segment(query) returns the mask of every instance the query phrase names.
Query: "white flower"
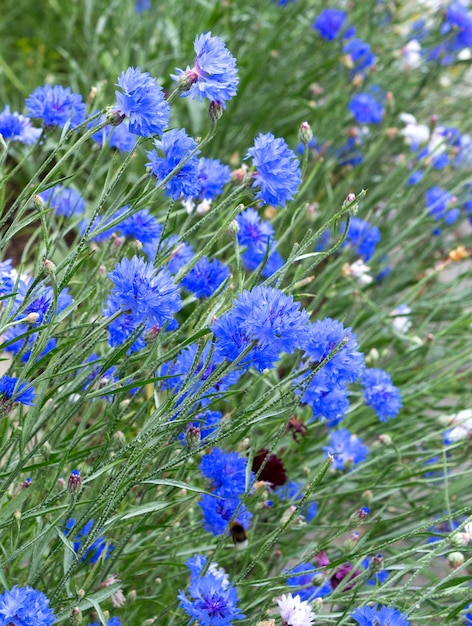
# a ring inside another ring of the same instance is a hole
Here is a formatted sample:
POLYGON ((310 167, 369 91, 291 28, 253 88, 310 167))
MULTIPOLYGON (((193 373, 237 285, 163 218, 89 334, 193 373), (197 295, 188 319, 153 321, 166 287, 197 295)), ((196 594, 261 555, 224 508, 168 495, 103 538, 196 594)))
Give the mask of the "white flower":
POLYGON ((443 425, 452 426, 451 430, 447 431, 446 436, 448 442, 453 443, 461 440, 466 439, 472 435, 472 409, 464 409, 455 414, 440 417, 439 420, 443 425))
POLYGON ((368 285, 372 283, 374 279, 369 275, 370 267, 364 263, 362 259, 359 259, 350 265, 348 264, 343 265, 342 272, 343 276, 347 277, 349 276, 355 279, 362 286, 368 285))
POLYGON ((284 624, 288 626, 312 626, 315 616, 308 602, 302 601, 299 595, 292 596, 292 594, 284 594, 277 601, 280 609, 280 613, 284 624))
POLYGON ((393 318, 392 322, 392 326, 398 333, 406 334, 411 327, 412 323, 408 317, 411 312, 411 308, 405 304, 400 304, 397 308, 390 312, 389 316, 393 318))
POLYGON ((416 39, 412 39, 400 50, 401 58, 401 63, 402 69, 407 70, 415 69, 420 65, 422 61, 421 50, 421 45, 416 39))
POLYGON ((409 144, 416 150, 419 145, 428 141, 430 137, 430 131, 429 127, 418 123, 413 115, 406 113, 402 113, 399 117, 407 125, 401 132, 401 133, 409 144))

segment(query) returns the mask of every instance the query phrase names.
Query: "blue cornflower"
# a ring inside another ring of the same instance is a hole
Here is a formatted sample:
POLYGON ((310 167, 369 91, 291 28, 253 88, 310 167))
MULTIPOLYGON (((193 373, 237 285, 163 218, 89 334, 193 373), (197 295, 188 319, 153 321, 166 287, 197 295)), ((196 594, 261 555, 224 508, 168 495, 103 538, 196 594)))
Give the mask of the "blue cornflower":
POLYGON ((254 209, 250 208, 235 217, 239 228, 237 236, 239 244, 247 248, 242 257, 244 267, 249 270, 255 270, 263 261, 267 254, 268 256, 267 261, 262 271, 262 276, 270 276, 284 264, 284 260, 275 248, 277 244, 274 237, 274 230, 270 222, 262 220, 254 209))
POLYGON ((236 359, 244 349, 248 348, 253 344, 252 349, 243 360, 240 366, 247 367, 252 365, 261 371, 266 367, 271 367, 273 362, 281 351, 291 353, 299 346, 306 331, 308 322, 308 315, 304 309, 300 309, 300 304, 295 302, 292 296, 288 296, 278 289, 258 286, 251 291, 242 292, 234 303, 234 307, 213 323, 211 329, 217 339, 216 348, 218 355, 231 361, 236 359))
POLYGON ((313 580, 316 576, 315 567, 311 562, 305 562, 307 563, 302 563, 286 572, 287 576, 287 584, 293 587, 297 587, 297 593, 303 601, 313 600, 319 597, 323 597, 331 593, 332 589, 329 580, 321 585, 316 585, 313 580))
POLYGON ((200 103, 206 98, 213 102, 218 102, 226 109, 226 101, 231 99, 237 94, 237 86, 239 81, 235 59, 227 49, 223 41, 218 36, 212 36, 209 32, 197 36, 194 43, 196 58, 193 68, 187 67, 185 71, 176 68, 176 74, 170 76, 173 80, 177 81, 182 90, 181 97, 199 98, 200 103))
POLYGON ((355 609, 351 616, 360 626, 409 626, 409 622, 405 614, 403 614, 394 607, 380 606, 377 604, 372 607, 364 607, 355 609))
POLYGON ((299 188, 302 181, 300 163, 294 152, 289 148, 284 139, 275 137, 271 132, 264 134, 260 133, 256 138, 253 147, 248 150, 245 159, 252 158, 256 170, 253 175, 254 181, 252 186, 261 188, 256 194, 256 198, 271 205, 285 207, 288 200, 292 200, 299 188))
POLYGON ((358 380, 364 369, 364 355, 358 351, 358 345, 356 336, 350 328, 345 328, 341 322, 328 318, 319 320, 309 325, 303 339, 301 346, 312 361, 319 363, 328 357, 342 342, 346 343, 323 367, 321 372, 336 384, 347 383, 352 383, 358 380))
POLYGON ((157 134, 161 135, 168 125, 170 112, 170 107, 165 99, 162 89, 155 79, 150 76, 148 72, 142 72, 139 67, 135 68, 130 67, 118 77, 117 86, 122 90, 115 92, 118 104, 116 109, 118 113, 129 118, 129 131, 140 136, 147 137, 157 134))
POLYGON ((11 409, 14 403, 20 403, 31 406, 35 397, 35 393, 32 386, 28 386, 23 382, 19 382, 18 378, 3 375, 0 379, 0 406, 4 409, 8 410, 11 409))
POLYGON ((450 224, 457 220, 460 214, 460 209, 456 208, 449 209, 450 205, 457 201, 456 197, 452 194, 438 186, 433 186, 425 192, 425 200, 427 209, 429 213, 434 219, 443 220, 446 224, 450 224))
POLYGON ((224 185, 230 181, 231 177, 231 171, 228 165, 224 165, 217 159, 210 159, 203 157, 199 158, 198 177, 201 189, 200 188, 199 198, 210 200, 214 198, 222 193, 224 185))
POLYGON ((7 141, 18 141, 25 144, 34 145, 41 134, 42 130, 33 127, 29 118, 15 112, 11 113, 8 105, 5 105, 4 109, 0 114, 0 135, 7 141))
POLYGON ((362 377, 362 384, 364 388, 364 396, 366 404, 373 408, 382 422, 386 421, 396 416, 402 406, 402 399, 399 389, 393 385, 390 375, 381 369, 374 368, 372 369, 366 369, 362 377))
MULTIPOLYGON (((105 560, 108 559, 114 548, 112 545, 108 545, 103 537, 99 536, 86 550, 81 559, 82 562, 87 562, 94 565, 102 555, 105 560)), ((83 528, 74 538, 73 543, 73 547, 76 554, 78 553, 90 532, 94 524, 94 520, 92 517, 83 528)), ((70 532, 74 527, 76 519, 72 518, 65 524, 64 535, 68 536, 70 532)))
POLYGON ((375 251, 376 244, 380 242, 381 238, 380 230, 365 220, 357 217, 352 217, 349 226, 347 234, 347 245, 350 245, 354 250, 359 255, 366 261, 370 260, 375 251))
POLYGON ((328 41, 332 41, 337 38, 343 26, 346 19, 346 12, 339 10, 328 8, 321 12, 313 24, 313 29, 317 30, 322 37, 328 41))
MULTIPOLYGON (((150 243, 156 240, 160 240, 162 234, 163 228, 162 226, 153 215, 151 215, 148 209, 143 209, 131 215, 114 228, 119 231, 126 237, 139 240, 142 243, 150 243)), ((121 211, 129 209, 130 207, 126 206, 121 209, 121 211)))
MULTIPOLYGON (((185 564, 189 568, 191 580, 193 581, 197 579, 201 576, 201 573, 207 562, 207 557, 200 555, 195 555, 188 559, 185 564)), ((219 567, 216 562, 211 562, 208 568, 208 570, 216 579, 220 581, 223 588, 227 588, 230 584, 229 577, 223 567, 219 567)))
POLYGON ((247 509, 244 504, 241 504, 239 496, 224 496, 216 490, 215 495, 203 495, 201 499, 198 503, 203 513, 204 518, 203 525, 205 532, 211 532, 214 536, 229 532, 229 523, 233 518, 239 522, 245 529, 249 528, 252 515, 247 509))
MULTIPOLYGON (((107 621, 107 626, 121 626, 121 622, 118 617, 114 617, 107 621)), ((89 623, 88 626, 100 626, 97 621, 93 623, 89 623)))
POLYGON ((349 165, 353 167, 361 164, 364 160, 364 156, 359 147, 360 141, 360 137, 349 137, 343 145, 335 150, 334 153, 338 161, 340 167, 349 165))
POLYGON ((383 112, 383 103, 378 100, 369 93, 363 92, 352 97, 348 106, 349 110, 357 122, 361 124, 378 124, 382 122, 383 112))
POLYGON ((6 589, 3 594, 0 594, 0 626, 52 626, 56 619, 54 613, 49 607, 49 600, 45 594, 30 587, 19 587, 16 585, 10 590, 6 589))
POLYGON ((193 292, 197 298, 208 298, 215 292, 230 275, 230 271, 228 267, 216 259, 210 261, 208 257, 202 257, 182 281, 182 285, 189 291, 193 292))
POLYGON ((15 300, 15 307, 13 313, 18 320, 32 314, 36 314, 38 318, 35 324, 40 325, 44 322, 49 322, 54 314, 59 314, 72 304, 73 300, 69 293, 68 287, 64 289, 57 295, 57 301, 53 288, 40 283, 36 284, 34 277, 29 277, 20 280, 17 286, 17 292, 15 300))
POLYGON ((0 295, 4 295, 13 293, 15 282, 12 264, 12 259, 8 259, 4 261, 0 261, 0 295))
MULTIPOLYGON (((190 617, 190 622, 196 621, 202 626, 230 626, 234 620, 246 617, 237 606, 239 600, 236 588, 230 584, 225 572, 221 575, 221 569, 216 563, 211 565, 204 576, 193 574, 188 589, 188 594, 181 590, 177 596, 180 601, 180 607, 184 609, 190 617)), ((194 572, 193 565, 188 567, 194 572)))
MULTIPOLYGON (((111 148, 115 148, 120 152, 129 152, 134 149, 137 139, 136 134, 129 131, 129 122, 124 122, 117 126, 113 126, 108 124, 92 135, 92 139, 99 145, 103 145, 107 143, 111 148)), ((104 113, 98 120, 94 120, 88 124, 88 128, 92 128, 104 122, 107 116, 104 113)))
MULTIPOLYGON (((203 457, 200 466, 201 471, 204 476, 211 481, 214 489, 217 490, 218 494, 225 497, 239 495, 244 493, 246 488, 246 480, 247 458, 241 456, 236 452, 225 452, 215 447, 211 452, 203 457)), ((251 471, 250 481, 254 475, 251 471)))
POLYGON ((191 344, 178 353, 175 362, 163 363, 161 375, 168 377, 162 384, 162 389, 170 389, 175 393, 181 389, 186 380, 188 388, 185 396, 191 395, 195 401, 200 403, 204 406, 208 404, 212 398, 219 397, 219 395, 237 382, 240 376, 239 371, 233 371, 218 379, 214 383, 207 391, 205 397, 199 396, 199 389, 222 363, 222 358, 217 358, 214 352, 209 359, 210 344, 206 345, 199 357, 198 363, 195 362, 199 350, 197 344, 191 344), (189 372, 193 372, 189 381, 189 372))
POLYGON ((448 42, 448 46, 455 50, 459 50, 472 46, 472 16, 469 12, 467 6, 460 1, 456 0, 447 7, 445 13, 445 22, 441 30, 441 34, 447 34, 452 31, 455 33, 452 43, 448 42))
MULTIPOLYGON (((311 420, 325 418, 329 427, 334 427, 344 418, 349 408, 348 391, 346 384, 337 382, 323 369, 314 375, 307 387, 302 387, 303 393, 301 399, 302 403, 308 404, 312 407, 313 413, 311 420)), ((302 393, 297 390, 297 393, 302 393)))
POLYGON ((139 13, 151 10, 152 7, 151 0, 136 0, 135 3, 135 13, 139 13))
POLYGON ((119 301, 121 308, 125 311, 129 311, 136 323, 147 323, 152 326, 157 324, 162 327, 166 322, 172 319, 173 314, 181 309, 181 301, 178 288, 173 282, 169 273, 165 270, 156 271, 152 265, 135 255, 131 260, 125 258, 115 266, 115 269, 108 275, 114 284, 110 296, 119 301))
POLYGON ((45 127, 63 126, 70 120, 71 126, 76 126, 82 123, 85 118, 85 105, 80 94, 73 93, 69 87, 65 88, 59 85, 54 86, 46 85, 43 87, 37 87, 26 100, 26 104, 30 113, 31 117, 41 119, 45 127))
POLYGON ((354 65, 353 72, 362 72, 375 64, 375 57, 371 50, 371 48, 369 44, 358 38, 354 38, 347 42, 343 49, 343 53, 349 55, 354 65))
POLYGON ((38 194, 42 200, 56 210, 57 215, 64 215, 65 217, 69 217, 74 214, 80 214, 84 212, 85 208, 85 200, 77 191, 72 188, 64 187, 60 185, 56 185, 38 194))
POLYGON ((177 201, 183 193, 185 199, 199 195, 201 187, 198 177, 198 150, 191 158, 187 157, 197 146, 197 142, 186 134, 185 129, 172 129, 163 136, 161 140, 154 140, 155 149, 146 153, 150 161, 146 165, 151 168, 151 173, 160 181, 166 178, 183 160, 187 159, 185 163, 166 184, 166 195, 177 201), (164 152, 164 156, 159 156, 158 151, 164 152))
POLYGON ((368 447, 363 444, 361 439, 346 429, 342 428, 337 431, 331 431, 329 437, 329 445, 323 447, 324 453, 334 456, 333 468, 340 471, 349 470, 352 466, 365 460, 368 454, 368 447))

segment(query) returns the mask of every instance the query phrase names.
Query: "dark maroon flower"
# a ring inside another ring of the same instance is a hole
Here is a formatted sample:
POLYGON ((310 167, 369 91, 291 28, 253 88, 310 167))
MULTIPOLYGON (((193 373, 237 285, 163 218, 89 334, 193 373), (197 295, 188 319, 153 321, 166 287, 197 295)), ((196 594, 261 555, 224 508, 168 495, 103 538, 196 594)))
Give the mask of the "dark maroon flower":
POLYGON ((287 482, 287 477, 283 463, 275 454, 271 454, 268 449, 261 449, 256 454, 253 460, 252 471, 257 474, 264 463, 264 466, 258 478, 263 481, 269 482, 273 487, 282 486, 287 482))

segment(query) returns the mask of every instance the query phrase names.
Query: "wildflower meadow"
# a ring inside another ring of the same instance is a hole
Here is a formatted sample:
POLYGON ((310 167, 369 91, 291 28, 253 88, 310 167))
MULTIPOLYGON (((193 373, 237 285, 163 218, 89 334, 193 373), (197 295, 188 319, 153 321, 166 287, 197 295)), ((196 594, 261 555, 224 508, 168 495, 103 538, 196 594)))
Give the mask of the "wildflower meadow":
POLYGON ((146 0, 2 0, 0 40, 0 626, 215 626, 406 625, 472 624, 472 337, 472 120, 472 9, 466 0, 332 0, 197 0, 193 2, 146 0))

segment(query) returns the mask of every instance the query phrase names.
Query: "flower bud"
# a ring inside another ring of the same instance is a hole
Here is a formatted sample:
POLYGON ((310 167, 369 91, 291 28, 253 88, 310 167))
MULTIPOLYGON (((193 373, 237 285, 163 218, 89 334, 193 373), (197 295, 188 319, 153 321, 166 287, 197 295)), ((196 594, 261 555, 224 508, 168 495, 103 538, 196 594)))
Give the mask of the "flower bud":
POLYGON ((368 505, 372 504, 373 498, 373 494, 371 490, 367 490, 363 492, 362 496, 362 500, 363 504, 368 505))
POLYGON ((69 619, 70 626, 81 626, 83 621, 83 618, 82 613, 79 607, 74 607, 71 612, 70 617, 70 621, 69 619))
POLYGON ((303 121, 305 122, 302 122, 299 128, 299 134, 298 132, 299 139, 304 145, 308 145, 310 141, 311 141, 313 137, 313 133, 311 127, 307 121, 303 121))
POLYGON ((75 469, 71 473, 68 480, 67 487, 69 493, 73 495, 77 495, 81 492, 82 488, 82 481, 81 476, 79 470, 75 469))
POLYGON ((116 431, 113 435, 113 444, 116 449, 118 449, 126 445, 126 438, 123 432, 121 431, 116 431))
POLYGON ((32 483, 32 479, 29 477, 27 477, 24 481, 22 485, 22 488, 25 489, 30 487, 32 483))
POLYGON ((30 312, 25 319, 27 323, 34 324, 39 320, 39 313, 35 312, 30 312))
POLYGON ((129 591, 126 597, 127 598, 127 602, 131 604, 135 602, 137 598, 137 593, 135 589, 129 591))
POLYGON ((236 236, 239 231, 239 226, 236 220, 233 220, 228 226, 228 230, 231 235, 236 236))
POLYGON ((40 211, 44 210, 46 204, 40 195, 35 195, 33 199, 33 204, 36 209, 40 211))
POLYGON ((221 119, 223 115, 224 110, 222 105, 221 102, 217 101, 213 101, 212 103, 211 101, 208 110, 208 114, 212 123, 215 123, 221 119))
POLYGON ((126 116, 125 114, 124 114, 120 111, 116 109, 111 108, 107 110, 106 115, 106 122, 112 126, 117 126, 121 124, 124 120, 126 116))
POLYGON ((392 438, 387 434, 381 434, 380 436, 379 434, 378 440, 381 444, 387 446, 391 446, 393 442, 392 443, 392 438))
POLYGON ((453 535, 449 538, 449 543, 452 548, 460 548, 465 546, 469 543, 469 539, 470 539, 468 534, 463 532, 458 532, 453 535))
POLYGON ((463 565, 465 558, 462 552, 456 551, 457 552, 453 552, 448 555, 448 560, 449 566, 453 569, 455 569, 463 565))
POLYGON ((201 432, 200 427, 189 424, 187 427, 185 434, 185 441, 187 446, 190 450, 198 448, 201 440, 201 432))
POLYGON ((51 260, 47 259, 45 259, 43 265, 45 270, 47 274, 51 275, 55 275, 56 271, 56 266, 51 260))

